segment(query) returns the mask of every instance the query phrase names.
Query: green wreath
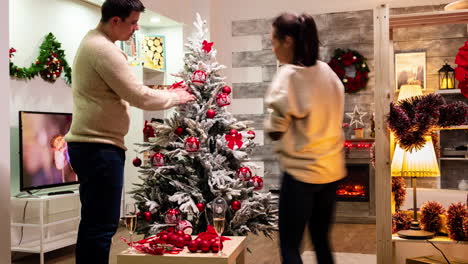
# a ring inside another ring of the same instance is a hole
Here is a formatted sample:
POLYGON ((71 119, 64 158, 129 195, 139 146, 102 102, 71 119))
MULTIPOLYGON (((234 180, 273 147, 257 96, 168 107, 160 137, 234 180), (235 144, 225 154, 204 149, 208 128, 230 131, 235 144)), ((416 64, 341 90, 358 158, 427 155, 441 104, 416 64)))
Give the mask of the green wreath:
POLYGON ((355 93, 365 88, 369 79, 368 74, 370 71, 368 66, 366 62, 366 58, 356 51, 348 49, 343 50, 338 48, 334 50, 334 55, 328 64, 341 80, 345 88, 345 93, 355 93), (347 76, 345 68, 353 65, 356 71, 355 77, 347 76))
POLYGON ((9 52, 10 60, 9 62, 10 76, 19 79, 25 79, 29 80, 39 75, 46 81, 54 83, 58 77, 60 77, 63 71, 65 81, 69 86, 71 83, 71 69, 65 58, 65 54, 63 49, 61 49, 61 45, 52 33, 49 33, 41 45, 39 55, 35 62, 29 67, 19 67, 14 64, 11 59, 16 51, 14 48, 10 48, 9 52))

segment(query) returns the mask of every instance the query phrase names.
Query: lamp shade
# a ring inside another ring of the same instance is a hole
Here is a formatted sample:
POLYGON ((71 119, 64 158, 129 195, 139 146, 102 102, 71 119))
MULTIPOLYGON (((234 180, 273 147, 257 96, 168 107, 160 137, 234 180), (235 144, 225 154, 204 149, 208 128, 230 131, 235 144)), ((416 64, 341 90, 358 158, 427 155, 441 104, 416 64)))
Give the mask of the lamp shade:
POLYGON ((440 172, 431 136, 424 136, 426 142, 422 148, 418 150, 414 150, 410 152, 403 149, 397 144, 393 157, 391 168, 391 174, 393 177, 397 177, 401 176, 406 177, 440 177, 440 172))
POLYGON ((402 100, 415 96, 419 96, 423 95, 421 86, 419 85, 402 85, 400 88, 400 89, 398 97, 398 101, 402 100))

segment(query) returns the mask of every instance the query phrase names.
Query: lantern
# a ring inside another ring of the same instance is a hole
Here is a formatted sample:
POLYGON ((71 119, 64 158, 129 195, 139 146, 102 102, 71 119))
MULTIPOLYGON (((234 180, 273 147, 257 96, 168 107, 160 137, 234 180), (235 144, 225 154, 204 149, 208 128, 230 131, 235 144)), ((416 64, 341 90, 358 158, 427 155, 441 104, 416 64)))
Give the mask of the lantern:
POLYGON ((446 61, 444 66, 438 71, 439 75, 439 89, 454 89, 455 87, 455 80, 454 75, 455 71, 446 61))

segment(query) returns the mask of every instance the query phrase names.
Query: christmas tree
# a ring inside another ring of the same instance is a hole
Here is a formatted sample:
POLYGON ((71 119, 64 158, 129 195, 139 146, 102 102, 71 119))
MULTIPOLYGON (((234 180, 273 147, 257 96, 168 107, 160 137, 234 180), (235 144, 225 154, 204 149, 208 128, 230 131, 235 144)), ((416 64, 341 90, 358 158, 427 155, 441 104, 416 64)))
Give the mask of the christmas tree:
MULTIPOLYGON (((205 21, 198 15, 194 24, 196 31, 185 46, 184 69, 180 72, 173 75, 183 80, 173 84, 172 88, 185 87, 196 96, 196 101, 190 104, 179 106, 175 114, 162 122, 150 122, 144 131, 154 133, 150 141, 138 144, 138 152, 150 153, 149 163, 144 163, 140 170, 142 183, 136 184, 131 193, 136 201, 140 212, 138 220, 138 231, 148 236, 155 234, 171 226, 197 234, 206 230, 208 224, 212 224, 212 210, 211 201, 220 196, 226 200, 228 207, 225 217, 225 226, 223 235, 245 235, 250 232, 257 234, 261 232, 268 236, 277 229, 277 200, 272 198, 270 193, 260 191, 263 186, 263 178, 253 175, 252 170, 256 168, 249 162, 249 157, 256 145, 253 140, 256 134, 249 127, 250 121, 237 121, 225 107, 230 104, 231 87, 226 86, 225 79, 219 72, 226 67, 216 62, 216 51, 211 43, 206 40, 207 30, 205 21)), ((139 166, 141 161, 137 160, 135 165, 139 166)))

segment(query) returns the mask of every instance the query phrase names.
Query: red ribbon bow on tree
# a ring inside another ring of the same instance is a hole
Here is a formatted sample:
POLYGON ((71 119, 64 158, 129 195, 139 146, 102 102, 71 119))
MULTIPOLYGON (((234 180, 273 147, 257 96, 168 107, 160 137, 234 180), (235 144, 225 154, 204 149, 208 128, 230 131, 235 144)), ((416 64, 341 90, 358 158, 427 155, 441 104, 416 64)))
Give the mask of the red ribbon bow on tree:
POLYGON ((170 89, 173 89, 185 87, 184 81, 180 81, 180 82, 173 83, 170 87, 170 89))
POLYGON ((243 144, 242 139, 242 134, 240 133, 235 134, 237 135, 225 135, 225 138, 228 143, 228 147, 231 149, 234 149, 234 146, 237 145, 239 149, 240 148, 241 148, 243 144))
POLYGON ((153 127, 148 123, 149 122, 145 120, 145 124, 143 130, 143 132, 144 136, 149 137, 155 137, 155 131, 153 127))
POLYGON ((203 47, 201 48, 207 53, 209 53, 211 50, 214 43, 215 42, 207 42, 205 39, 202 43, 203 47))

